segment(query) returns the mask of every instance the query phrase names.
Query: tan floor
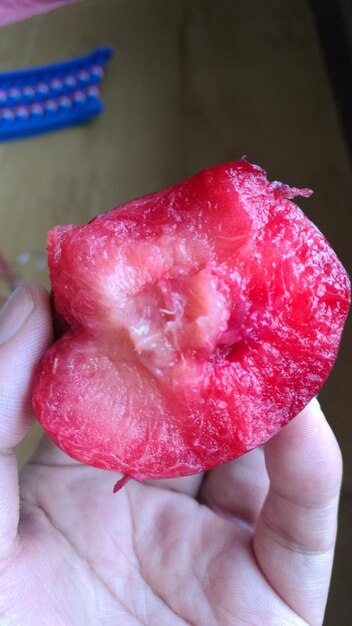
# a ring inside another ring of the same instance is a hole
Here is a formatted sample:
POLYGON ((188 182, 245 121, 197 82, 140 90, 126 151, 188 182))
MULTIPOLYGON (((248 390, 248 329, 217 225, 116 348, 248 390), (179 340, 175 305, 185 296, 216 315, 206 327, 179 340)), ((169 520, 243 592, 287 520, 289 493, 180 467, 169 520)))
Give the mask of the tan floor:
MULTIPOLYGON (((88 51, 98 44, 112 44, 117 51, 109 66, 103 88, 106 110, 103 116, 91 125, 35 139, 0 146, 0 249, 13 260, 24 251, 44 252, 46 231, 55 224, 68 222, 82 223, 95 214, 128 199, 172 183, 206 166, 246 155, 266 168, 272 178, 315 189, 315 197, 300 204, 327 236, 347 267, 352 268, 350 243, 352 180, 347 154, 311 16, 304 0, 235 0, 90 0, 68 8, 3 29, 0 36, 0 69, 25 67, 71 57, 88 51)), ((348 357, 352 331, 349 326, 338 363, 321 397, 326 410, 343 448, 346 466, 344 491, 341 510, 341 526, 335 572, 326 625, 342 626, 349 624, 351 617, 352 543, 350 531, 352 518, 352 423, 350 416, 352 389, 348 357)), ((20 446, 19 457, 22 464, 38 439, 38 429, 20 446)), ((31 264, 23 268, 27 277, 43 276, 31 264)))

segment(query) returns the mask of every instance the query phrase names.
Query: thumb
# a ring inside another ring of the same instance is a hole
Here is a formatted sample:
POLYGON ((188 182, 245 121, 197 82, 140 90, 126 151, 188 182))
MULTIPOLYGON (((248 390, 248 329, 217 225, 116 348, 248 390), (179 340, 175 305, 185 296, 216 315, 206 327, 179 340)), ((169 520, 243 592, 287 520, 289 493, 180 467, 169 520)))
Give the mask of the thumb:
POLYGON ((0 315, 0 559, 10 555, 16 541, 19 512, 19 498, 18 473, 14 447, 21 442, 32 424, 31 387, 35 369, 43 353, 53 338, 48 294, 44 288, 34 285, 26 285, 18 288, 9 298, 0 315))

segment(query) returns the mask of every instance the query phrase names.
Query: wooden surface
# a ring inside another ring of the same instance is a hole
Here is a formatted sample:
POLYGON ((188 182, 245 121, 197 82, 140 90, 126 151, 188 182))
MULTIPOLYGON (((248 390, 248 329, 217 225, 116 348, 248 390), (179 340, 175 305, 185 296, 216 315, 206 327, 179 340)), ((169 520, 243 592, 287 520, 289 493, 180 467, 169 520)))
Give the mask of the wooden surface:
MULTIPOLYGON (((90 125, 26 141, 0 145, 0 249, 12 260, 25 251, 44 253, 46 230, 58 223, 83 223, 98 212, 131 198, 173 183, 203 167, 246 155, 266 168, 270 177, 298 186, 307 186, 316 190, 312 199, 301 201, 301 206, 325 234, 347 267, 351 268, 352 252, 350 244, 352 181, 348 157, 316 34, 313 20, 305 0, 235 0, 87 0, 82 3, 0 30, 0 69, 17 68, 59 60, 87 52, 101 43, 115 46, 115 57, 109 65, 103 87, 106 110, 102 117, 90 125)), ((351 619, 352 541, 350 532, 352 517, 352 428, 350 414, 352 399, 349 357, 352 331, 349 325, 337 365, 321 396, 322 402, 343 449, 346 467, 336 568, 325 625, 333 626, 349 624, 351 619)), ((19 449, 20 462, 24 463, 38 438, 38 428, 19 449)), ((32 265, 24 265, 26 277, 45 279, 32 265)))

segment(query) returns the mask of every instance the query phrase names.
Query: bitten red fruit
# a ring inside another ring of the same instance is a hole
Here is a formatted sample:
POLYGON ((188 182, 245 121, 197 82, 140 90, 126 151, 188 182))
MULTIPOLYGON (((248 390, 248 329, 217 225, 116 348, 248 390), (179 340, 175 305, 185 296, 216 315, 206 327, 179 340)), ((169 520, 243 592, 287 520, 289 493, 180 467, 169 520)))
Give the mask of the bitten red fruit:
POLYGON ((233 459, 268 440, 293 418, 321 388, 335 360, 350 300, 348 276, 325 238, 290 199, 297 195, 310 196, 309 190, 292 189, 278 182, 269 183, 263 170, 242 160, 230 164, 214 167, 170 188, 133 201, 95 218, 85 226, 58 226, 48 234, 49 267, 56 308, 69 324, 69 330, 51 347, 40 364, 34 387, 34 406, 40 423, 59 447, 77 460, 102 468, 119 471, 138 480, 186 475, 206 470, 233 459))

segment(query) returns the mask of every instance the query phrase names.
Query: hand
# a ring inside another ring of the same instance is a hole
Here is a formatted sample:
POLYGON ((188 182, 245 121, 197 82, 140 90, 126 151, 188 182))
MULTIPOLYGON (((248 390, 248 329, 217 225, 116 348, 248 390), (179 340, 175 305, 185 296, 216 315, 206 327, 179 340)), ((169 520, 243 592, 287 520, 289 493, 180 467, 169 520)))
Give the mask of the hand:
POLYGON ((156 626, 189 624, 203 626, 254 626, 321 625, 330 579, 336 531, 336 518, 341 477, 341 458, 339 448, 316 400, 264 447, 203 475, 142 485, 131 480, 116 496, 111 492, 117 475, 79 464, 66 456, 45 437, 20 477, 20 514, 17 471, 13 447, 21 441, 30 425, 30 389, 34 368, 51 339, 51 325, 47 293, 37 286, 21 288, 12 298, 0 320, 0 571, 0 614, 7 626, 134 626, 141 623, 156 626))
POLYGON ((66 4, 81 1, 79 0, 0 0, 0 26, 2 26, 18 21, 26 19, 35 15, 41 14, 60 7, 66 4))

